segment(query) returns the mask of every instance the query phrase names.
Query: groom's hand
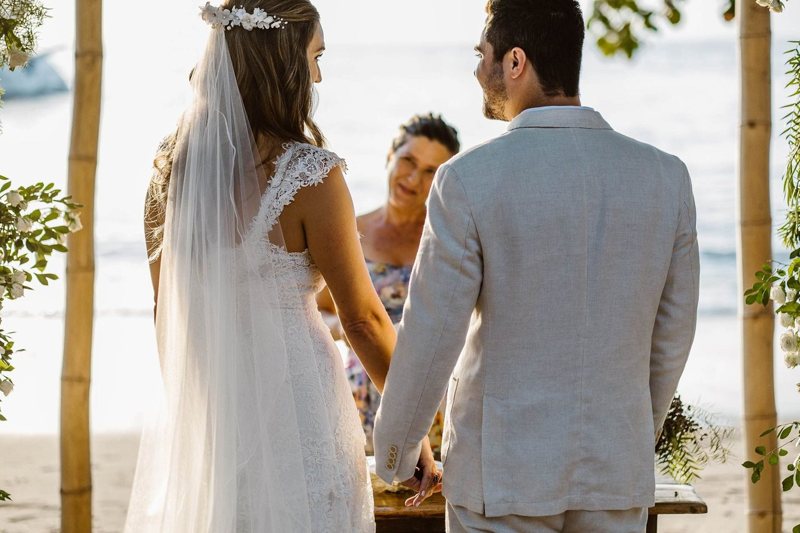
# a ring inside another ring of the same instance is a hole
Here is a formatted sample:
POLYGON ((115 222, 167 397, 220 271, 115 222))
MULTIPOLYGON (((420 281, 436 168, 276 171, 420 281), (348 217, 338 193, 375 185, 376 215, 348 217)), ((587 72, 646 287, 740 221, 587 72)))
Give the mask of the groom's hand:
POLYGON ((417 507, 426 499, 432 495, 442 490, 442 474, 437 469, 430 443, 427 437, 423 441, 422 448, 416 471, 415 476, 406 481, 402 482, 403 485, 417 491, 416 495, 406 500, 405 504, 408 508, 412 506, 417 507))

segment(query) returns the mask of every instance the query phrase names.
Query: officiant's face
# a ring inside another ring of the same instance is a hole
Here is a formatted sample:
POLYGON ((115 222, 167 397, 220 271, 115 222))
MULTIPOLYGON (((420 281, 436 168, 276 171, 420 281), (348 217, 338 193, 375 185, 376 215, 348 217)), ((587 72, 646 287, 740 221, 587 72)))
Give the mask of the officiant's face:
POLYGON ((507 120, 505 110, 508 99, 508 93, 505 85, 502 61, 496 60, 493 47, 486 39, 484 31, 479 44, 475 48, 479 62, 475 70, 475 75, 483 91, 483 112, 485 117, 494 120, 507 120))
POLYGON ((453 156, 449 149, 439 142, 430 139, 424 136, 413 136, 390 155, 388 160, 389 182, 389 201, 394 207, 414 211, 425 208, 425 204, 436 172, 441 165, 453 156))

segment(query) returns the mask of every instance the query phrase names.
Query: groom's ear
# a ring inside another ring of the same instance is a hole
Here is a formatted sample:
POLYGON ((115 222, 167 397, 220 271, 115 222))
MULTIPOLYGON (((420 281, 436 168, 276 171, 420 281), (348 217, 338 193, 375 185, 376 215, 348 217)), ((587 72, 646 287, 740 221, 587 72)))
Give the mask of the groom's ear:
POLYGON ((518 79, 524 74, 525 67, 528 62, 527 56, 524 50, 518 46, 510 50, 507 55, 507 61, 509 65, 509 72, 512 79, 518 79))

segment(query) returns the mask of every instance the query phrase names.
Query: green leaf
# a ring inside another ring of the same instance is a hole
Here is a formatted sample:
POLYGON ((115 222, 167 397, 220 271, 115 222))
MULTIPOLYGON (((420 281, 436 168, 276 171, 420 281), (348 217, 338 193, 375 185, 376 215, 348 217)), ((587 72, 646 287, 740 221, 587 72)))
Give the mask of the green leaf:
POLYGON ((768 463, 771 465, 776 465, 779 463, 779 459, 777 455, 778 454, 771 453, 768 458, 768 463))
POLYGON ((785 439, 791 434, 792 430, 792 426, 787 426, 780 432, 779 437, 781 440, 785 439))
POLYGON ((755 453, 759 454, 757 455, 765 456, 766 454, 766 448, 763 446, 759 446, 755 448, 755 453))
POLYGON ((763 437, 773 432, 776 428, 777 427, 773 427, 769 429, 760 434, 760 437, 763 437))
POLYGON ((800 533, 800 524, 794 526, 792 530, 792 533, 800 533))
POLYGON ((745 469, 746 468, 750 469, 755 467, 756 465, 756 464, 750 461, 747 461, 742 464, 742 465, 745 469))
POLYGON ((783 479, 782 484, 783 491, 786 492, 792 489, 794 485, 795 478, 794 474, 783 479))
POLYGON ((781 448, 783 449, 778 450, 780 451, 778 452, 781 457, 785 457, 789 452, 785 449, 781 448))

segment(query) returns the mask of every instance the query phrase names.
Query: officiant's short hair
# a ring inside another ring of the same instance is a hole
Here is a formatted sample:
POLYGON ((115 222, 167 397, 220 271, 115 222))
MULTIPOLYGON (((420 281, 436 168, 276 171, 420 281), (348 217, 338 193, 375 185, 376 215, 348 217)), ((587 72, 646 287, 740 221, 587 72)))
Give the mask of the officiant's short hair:
POLYGON ((562 94, 569 97, 578 96, 583 43, 585 34, 585 26, 579 2, 575 0, 488 0, 486 8, 488 16, 486 26, 486 39, 494 49, 495 61, 500 61, 510 49, 518 47, 525 51, 535 70, 545 93, 550 96, 562 94))

